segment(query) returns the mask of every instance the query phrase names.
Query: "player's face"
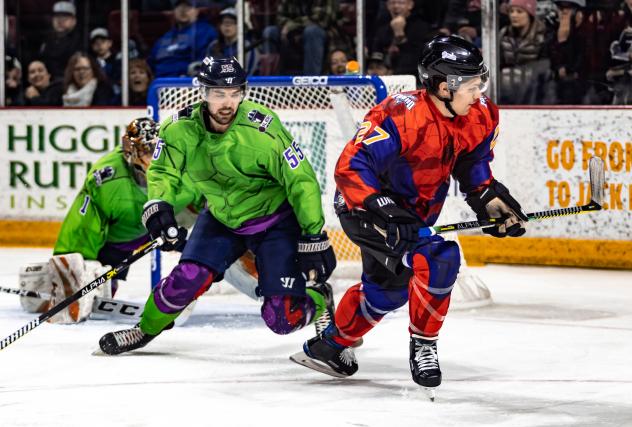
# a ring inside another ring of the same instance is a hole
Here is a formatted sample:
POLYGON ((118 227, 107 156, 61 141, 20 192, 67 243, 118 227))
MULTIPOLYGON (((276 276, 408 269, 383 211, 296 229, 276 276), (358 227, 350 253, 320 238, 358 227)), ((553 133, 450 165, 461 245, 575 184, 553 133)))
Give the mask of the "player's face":
POLYGON ((482 81, 480 77, 476 77, 461 85, 454 94, 452 103, 452 107, 458 115, 468 115, 472 105, 479 101, 486 86, 482 81))
POLYGON ((233 120, 242 98, 242 89, 238 87, 233 88, 219 88, 209 89, 207 95, 207 102, 210 115, 213 120, 220 125, 224 126, 230 124, 233 120))

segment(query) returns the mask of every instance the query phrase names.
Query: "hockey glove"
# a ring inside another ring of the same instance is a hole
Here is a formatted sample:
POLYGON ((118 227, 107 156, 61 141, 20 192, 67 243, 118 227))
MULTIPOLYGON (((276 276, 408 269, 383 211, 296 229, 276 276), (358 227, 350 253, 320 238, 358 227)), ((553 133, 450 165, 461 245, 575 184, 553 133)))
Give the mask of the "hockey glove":
POLYGON ((168 251, 181 250, 186 240, 186 229, 182 228, 178 228, 173 208, 169 203, 158 200, 153 200, 146 203, 142 215, 142 223, 149 232, 152 239, 155 239, 161 236, 165 239, 165 243, 162 245, 161 250, 168 251))
POLYGON ((525 223, 529 220, 520 205, 510 194, 508 189, 502 184, 496 180, 492 180, 488 187, 479 192, 469 193, 465 200, 477 215, 478 220, 486 220, 490 218, 501 218, 504 222, 495 226, 483 228, 483 232, 492 236, 501 238, 506 236, 517 237, 521 236, 526 233, 525 223))
POLYGON ((387 247, 400 255, 415 248, 418 243, 418 229, 424 225, 417 215, 397 205, 390 197, 378 194, 374 194, 364 199, 364 206, 368 212, 372 214, 373 227, 383 236, 387 247))
POLYGON ((307 280, 314 280, 319 283, 324 282, 329 278, 336 266, 336 258, 326 232, 323 231, 320 235, 304 235, 299 238, 298 245, 298 257, 299 267, 301 271, 305 276, 307 280))

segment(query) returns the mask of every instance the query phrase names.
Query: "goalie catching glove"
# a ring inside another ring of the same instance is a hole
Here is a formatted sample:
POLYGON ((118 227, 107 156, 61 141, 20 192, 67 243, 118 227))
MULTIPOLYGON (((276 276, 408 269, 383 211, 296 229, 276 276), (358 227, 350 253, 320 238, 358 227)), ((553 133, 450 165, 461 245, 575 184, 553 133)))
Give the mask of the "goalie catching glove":
POLYGON ((364 201, 364 206, 372 217, 373 226, 383 235, 387 247, 400 255, 415 248, 419 240, 418 235, 418 231, 420 227, 424 226, 423 222, 414 214, 408 210, 397 205, 390 197, 379 194, 374 194, 367 197, 364 201))
POLYGON ((314 280, 319 283, 325 282, 329 278, 336 266, 336 258, 327 234, 324 230, 321 234, 311 235, 304 235, 299 238, 298 245, 298 260, 301 272, 305 275, 306 280, 314 280), (315 272, 315 277, 312 277, 312 272, 315 272))
POLYGON ((487 220, 491 218, 499 218, 505 221, 495 226, 483 228, 483 232, 492 236, 501 238, 506 236, 515 237, 521 236, 526 233, 525 223, 529 220, 520 205, 510 194, 508 189, 502 184, 494 179, 487 187, 480 191, 467 194, 466 201, 476 214, 478 220, 487 220))
POLYGON ((181 250, 186 242, 186 237, 187 231, 183 228, 179 228, 175 216, 173 207, 169 203, 158 200, 151 200, 144 205, 144 209, 142 215, 142 224, 148 231, 152 240, 162 236, 166 242, 162 245, 161 250, 168 251, 181 250))

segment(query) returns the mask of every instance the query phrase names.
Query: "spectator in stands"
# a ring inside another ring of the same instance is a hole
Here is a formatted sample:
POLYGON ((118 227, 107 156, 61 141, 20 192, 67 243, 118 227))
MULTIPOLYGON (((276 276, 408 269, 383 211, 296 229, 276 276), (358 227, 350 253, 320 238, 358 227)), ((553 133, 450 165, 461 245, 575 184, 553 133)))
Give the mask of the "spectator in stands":
POLYGON ((16 106, 23 105, 22 92, 22 87, 21 83, 22 79, 22 67, 18 59, 12 56, 7 55, 5 58, 5 106, 16 106))
POLYGON ((372 52, 368 58, 367 69, 367 74, 371 75, 384 76, 390 75, 391 71, 386 61, 387 59, 386 55, 382 52, 372 52))
POLYGON ((580 73, 585 54, 585 40, 582 36, 580 30, 584 16, 582 10, 586 4, 585 0, 556 0, 558 20, 557 28, 550 47, 551 66, 556 80, 556 104, 581 104, 584 88, 580 81, 580 73))
POLYGON ((411 74, 416 75, 420 49, 435 33, 427 22, 418 14, 412 13, 415 5, 413 0, 387 0, 386 5, 391 17, 390 22, 376 29, 376 34, 372 51, 387 52, 395 74, 411 74))
MULTIPOLYGON (((231 7, 225 9, 220 12, 219 20, 219 37, 208 46, 205 56, 222 57, 220 56, 231 57, 238 57, 237 46, 238 37, 237 26, 237 18, 235 8, 231 7)), ((246 58, 245 70, 249 76, 253 75, 257 70, 259 57, 257 49, 253 48, 251 42, 250 38, 247 34, 245 41, 245 46, 244 46, 246 58)))
POLYGON ((177 0, 174 10, 174 18, 177 25, 157 40, 152 49, 148 61, 156 77, 172 77, 185 76, 190 62, 201 61, 204 57, 206 49, 211 42, 217 38, 217 32, 215 28, 206 22, 198 21, 198 11, 195 0, 177 0))
POLYGON ((325 74, 336 75, 344 75, 346 72, 346 65, 349 60, 346 53, 343 50, 337 49, 331 52, 330 52, 328 60, 329 65, 329 69, 325 71, 325 74))
POLYGON ((502 29, 499 34, 500 60, 500 104, 529 104, 542 103, 545 97, 546 85, 549 79, 549 73, 550 63, 548 59, 546 27, 542 21, 536 17, 536 0, 510 0, 509 12, 510 24, 502 29))
POLYGON ((80 32, 76 27, 76 9, 74 4, 69 1, 60 1, 55 3, 53 7, 52 28, 52 33, 48 35, 40 48, 40 56, 43 62, 47 64, 49 71, 54 78, 62 78, 69 58, 76 52, 82 50, 82 41, 80 32))
POLYGON ((44 62, 37 60, 33 60, 28 66, 28 79, 29 85, 24 92, 24 105, 31 106, 62 106, 63 84, 61 80, 53 80, 44 62))
MULTIPOLYGON (((317 75, 322 72, 324 63, 326 47, 328 39, 328 33, 339 35, 336 28, 339 13, 336 0, 286 0, 279 2, 276 25, 266 27, 263 32, 264 43, 263 48, 266 63, 277 64, 278 60, 270 59, 271 56, 278 58, 279 52, 283 51, 286 68, 294 66, 291 61, 297 60, 293 52, 303 50, 303 63, 302 70, 305 75, 317 75)), ((265 67, 270 69, 266 72, 274 74, 279 72, 272 67, 265 67)), ((337 37, 329 37, 332 44, 337 37)))
POLYGON ((607 80, 612 83, 613 97, 612 105, 628 105, 632 104, 632 26, 626 26, 620 35, 619 39, 613 42, 610 48, 611 55, 614 65, 608 69, 606 76, 607 80))
POLYGON ((149 86, 153 78, 152 71, 144 59, 132 59, 129 63, 129 85, 130 89, 129 96, 129 105, 134 106, 143 106, 147 105, 147 94, 149 86))
MULTIPOLYGON (((481 0, 447 0, 445 7, 445 15, 443 24, 442 33, 459 34, 459 28, 463 34, 474 40, 480 38, 481 32, 481 0), (473 30, 476 31, 476 35, 473 34, 473 30)), ((499 6, 502 6, 502 0, 499 6)))
POLYGON ((63 105, 75 107, 113 105, 114 93, 109 83, 94 58, 84 53, 76 52, 69 60, 65 71, 64 82, 64 86, 63 105))
POLYGON ((582 37, 586 40, 584 62, 580 74, 580 79, 584 80, 584 91, 583 104, 610 104, 612 100, 612 92, 606 82, 606 72, 612 61, 609 49, 613 41, 618 39, 624 26, 622 17, 619 13, 616 0, 598 0, 589 2, 584 14, 583 24, 580 29, 582 37))
POLYGON ((110 38, 108 30, 104 28, 95 28, 90 33, 90 40, 91 52, 107 78, 111 84, 116 94, 120 94, 121 66, 121 60, 115 56, 112 50, 112 39, 110 38))

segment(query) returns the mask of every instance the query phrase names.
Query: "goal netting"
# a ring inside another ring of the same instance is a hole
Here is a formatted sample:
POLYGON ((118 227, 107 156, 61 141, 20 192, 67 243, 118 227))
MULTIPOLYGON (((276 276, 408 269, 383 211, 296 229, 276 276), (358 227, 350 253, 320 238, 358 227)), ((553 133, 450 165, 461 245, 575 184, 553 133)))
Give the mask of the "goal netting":
MULTIPOLYGON (((284 125, 297 141, 314 169, 320 184, 327 231, 337 256, 338 266, 335 276, 341 278, 359 278, 361 267, 359 249, 343 233, 333 209, 333 200, 335 191, 334 170, 337 159, 347 141, 355 134, 357 127, 368 110, 391 94, 416 89, 414 76, 402 76, 285 76, 253 77, 248 80, 247 99, 263 104, 277 113, 284 125)), ((149 94, 150 114, 161 120, 187 106, 202 100, 196 79, 186 78, 168 78, 154 80, 149 94)))

